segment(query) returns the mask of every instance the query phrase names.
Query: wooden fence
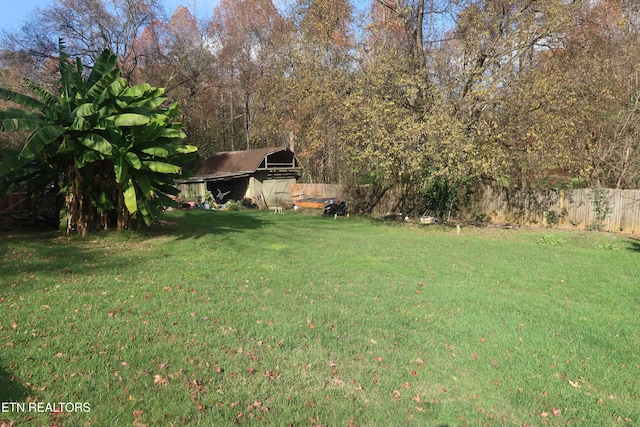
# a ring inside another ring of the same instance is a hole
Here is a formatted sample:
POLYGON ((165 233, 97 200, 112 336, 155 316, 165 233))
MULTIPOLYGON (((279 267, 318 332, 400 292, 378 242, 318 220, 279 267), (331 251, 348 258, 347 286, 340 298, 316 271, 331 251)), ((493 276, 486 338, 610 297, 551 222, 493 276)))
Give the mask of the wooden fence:
MULTIPOLYGON (((497 223, 513 223, 525 225, 540 225, 568 229, 594 229, 640 235, 640 190, 592 189, 568 189, 564 190, 544 189, 515 190, 499 187, 488 186, 481 188, 475 188, 469 192, 470 201, 459 207, 465 216, 483 217, 497 223)), ((347 201, 351 212, 378 215, 397 214, 420 216, 423 202, 410 187, 397 186, 387 187, 368 186, 364 187, 342 187, 337 185, 319 184, 295 184, 292 188, 292 195, 302 194, 306 197, 316 197, 337 198, 347 201)))
POLYGON ((9 213, 28 211, 31 207, 31 200, 26 192, 15 192, 0 197, 0 214, 9 213))
POLYGON ((537 190, 515 190, 488 186, 481 191, 473 204, 474 211, 485 215, 495 222, 511 222, 526 225, 534 224, 573 229, 596 229, 634 234, 640 234, 640 190, 592 189, 555 190, 551 189, 537 190))
POLYGON ((332 184, 309 183, 305 184, 296 183, 291 185, 291 195, 294 200, 305 198, 330 198, 343 199, 344 195, 344 191, 342 185, 332 184))
POLYGON ((420 202, 416 197, 414 192, 410 187, 397 185, 387 187, 371 185, 365 186, 346 187, 336 184, 295 184, 291 186, 293 200, 304 198, 334 198, 346 201, 351 212, 378 215, 398 214, 407 215, 419 215, 420 207, 420 202))

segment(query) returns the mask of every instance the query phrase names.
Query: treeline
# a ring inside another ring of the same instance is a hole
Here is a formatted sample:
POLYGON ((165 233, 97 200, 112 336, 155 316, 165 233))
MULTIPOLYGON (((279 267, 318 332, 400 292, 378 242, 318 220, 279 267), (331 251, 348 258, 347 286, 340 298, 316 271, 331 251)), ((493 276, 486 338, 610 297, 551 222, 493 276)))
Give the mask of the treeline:
MULTIPOLYGON (((356 9, 348 0, 298 0, 279 10, 271 0, 222 0, 207 20, 196 17, 188 7, 180 7, 168 17, 158 0, 57 0, 33 12, 19 31, 3 33, 1 86, 19 90, 25 77, 46 86, 56 74, 58 38, 65 40, 69 57, 79 57, 89 66, 106 47, 119 57, 122 74, 131 84, 145 83, 164 88, 171 101, 178 101, 189 144, 197 145, 202 158, 216 151, 287 145, 293 147, 304 163, 307 181, 352 184, 356 182, 419 183, 429 189, 446 192, 458 185, 480 180, 516 187, 578 182, 582 185, 637 189, 640 175, 640 3, 633 0, 375 0, 356 9)), ((22 144, 3 135, 4 146, 22 144)))

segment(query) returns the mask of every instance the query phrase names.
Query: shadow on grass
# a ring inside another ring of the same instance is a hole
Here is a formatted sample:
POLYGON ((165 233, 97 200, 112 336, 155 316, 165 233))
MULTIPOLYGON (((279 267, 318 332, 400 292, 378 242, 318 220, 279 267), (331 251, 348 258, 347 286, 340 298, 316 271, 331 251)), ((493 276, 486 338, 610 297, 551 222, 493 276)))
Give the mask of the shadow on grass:
POLYGON ((640 239, 630 238, 629 241, 630 242, 629 249, 630 250, 634 252, 640 252, 640 239))
POLYGON ((62 237, 57 233, 30 233, 10 236, 0 242, 0 257, 3 261, 0 265, 0 277, 7 279, 0 282, 0 291, 6 286, 17 289, 26 290, 42 286, 34 275, 43 274, 59 284, 71 280, 77 275, 92 274, 102 271, 107 271, 117 273, 124 265, 145 262, 144 255, 131 253, 126 251, 119 251, 118 241, 103 241, 93 236, 89 236, 83 239, 79 237, 69 239, 62 237))
POLYGON ((247 230, 254 230, 265 226, 267 221, 253 214, 252 211, 245 212, 239 211, 214 211, 189 210, 185 211, 173 211, 164 213, 150 228, 141 230, 145 234, 156 236, 160 236, 164 235, 175 236, 178 240, 191 239, 197 239, 209 235, 221 235, 227 233, 240 233, 247 230))
POLYGON ((150 227, 144 227, 137 231, 127 231, 120 233, 113 231, 89 233, 85 238, 79 236, 65 237, 58 232, 32 230, 28 231, 0 233, 0 277, 8 279, 0 282, 12 287, 31 288, 38 284, 29 278, 35 273, 46 273, 50 277, 56 277, 63 282, 77 274, 94 274, 103 271, 113 272, 114 276, 124 266, 134 264, 144 265, 148 260, 142 252, 126 250, 129 243, 144 247, 146 239, 161 236, 168 236, 176 240, 197 239, 207 236, 219 237, 224 234, 235 233, 261 228, 270 222, 271 217, 264 215, 256 215, 252 212, 233 212, 193 211, 166 212, 150 227))
POLYGON ((0 402, 24 402, 29 395, 28 390, 13 376, 4 367, 0 366, 0 402))

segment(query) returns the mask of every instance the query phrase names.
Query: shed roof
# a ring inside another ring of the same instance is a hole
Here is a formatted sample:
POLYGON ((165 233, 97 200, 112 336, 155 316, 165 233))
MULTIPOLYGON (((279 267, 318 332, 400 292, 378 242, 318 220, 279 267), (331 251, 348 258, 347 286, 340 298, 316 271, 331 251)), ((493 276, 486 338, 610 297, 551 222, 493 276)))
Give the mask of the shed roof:
POLYGON ((189 181, 206 181, 237 177, 244 176, 248 176, 259 170, 297 170, 301 169, 300 162, 292 151, 284 148, 261 148, 250 150, 219 152, 209 157, 194 176, 189 179, 189 181))

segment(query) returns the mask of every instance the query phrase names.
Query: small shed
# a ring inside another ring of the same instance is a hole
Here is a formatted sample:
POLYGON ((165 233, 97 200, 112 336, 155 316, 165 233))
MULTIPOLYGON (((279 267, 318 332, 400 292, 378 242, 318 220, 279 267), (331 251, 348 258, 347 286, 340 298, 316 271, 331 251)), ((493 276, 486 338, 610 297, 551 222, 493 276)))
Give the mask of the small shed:
POLYGON ((302 169, 300 162, 291 150, 284 148, 262 148, 239 151, 219 152, 206 159, 202 166, 193 177, 177 183, 183 199, 193 199, 202 198, 209 190, 217 203, 224 203, 229 200, 249 199, 263 208, 288 207, 291 203, 291 186, 296 183, 302 169))

